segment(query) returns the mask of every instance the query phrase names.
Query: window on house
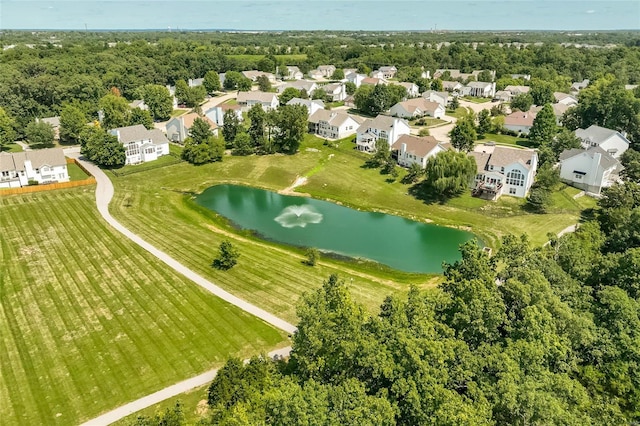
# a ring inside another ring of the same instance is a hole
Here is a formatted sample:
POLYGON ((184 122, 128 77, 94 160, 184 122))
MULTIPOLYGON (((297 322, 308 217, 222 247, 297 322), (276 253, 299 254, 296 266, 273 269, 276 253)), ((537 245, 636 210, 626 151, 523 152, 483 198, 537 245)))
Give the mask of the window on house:
POLYGON ((126 155, 129 156, 136 155, 140 154, 140 149, 139 145, 135 142, 131 142, 127 144, 126 155))
POLYGON ((509 194, 512 195, 516 194, 516 188, 510 188, 509 190, 509 194))
POLYGON ((7 171, 3 171, 2 174, 3 177, 7 177, 9 176, 9 172, 7 171))
POLYGON ((507 174, 507 184, 509 185, 520 186, 524 186, 524 184, 525 176, 518 170, 513 170, 507 174))
POLYGON ((39 169, 35 169, 35 173, 38 174, 40 173, 40 170, 39 169))
POLYGON ((583 179, 583 175, 581 174, 575 174, 575 178, 581 180, 583 179))

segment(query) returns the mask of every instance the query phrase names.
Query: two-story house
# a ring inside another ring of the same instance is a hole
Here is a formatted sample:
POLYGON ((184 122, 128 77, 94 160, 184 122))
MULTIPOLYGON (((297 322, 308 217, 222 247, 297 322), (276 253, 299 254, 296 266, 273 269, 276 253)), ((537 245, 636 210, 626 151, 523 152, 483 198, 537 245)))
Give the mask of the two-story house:
POLYGON ((166 124, 166 135, 170 141, 183 143, 188 136, 190 130, 196 118, 200 118, 208 123, 214 135, 218 135, 218 127, 216 123, 206 116, 202 117, 196 113, 190 113, 171 118, 166 124))
POLYGON ((383 115, 379 115, 373 119, 368 119, 361 124, 357 130, 356 145, 358 150, 366 152, 375 152, 376 148, 376 141, 383 138, 391 146, 396 142, 399 137, 405 134, 410 134, 410 126, 405 120, 398 118, 383 115))
POLYGON ((504 194, 522 198, 526 197, 533 182, 537 171, 538 159, 537 153, 533 150, 513 148, 503 146, 479 145, 469 155, 475 158, 477 169, 477 173, 471 186, 473 195, 484 198, 495 200, 504 194))
POLYGON ((330 98, 332 102, 344 101, 347 97, 345 84, 341 83, 331 83, 320 87, 326 92, 327 98, 330 98))
POLYGON ((428 101, 427 99, 421 97, 419 98, 415 98, 400 102, 390 108, 390 115, 398 117, 411 119, 414 118, 427 116, 429 117, 440 118, 444 116, 446 111, 444 107, 440 103, 428 101))
POLYGON ((134 125, 110 130, 109 133, 117 137, 118 141, 123 144, 125 148, 126 160, 125 164, 137 164, 156 160, 158 157, 169 154, 169 141, 159 129, 148 130, 142 125, 134 125))
POLYGON ((34 150, 12 153, 0 152, 0 188, 17 188, 29 185, 30 182, 36 182, 40 184, 63 182, 68 182, 69 178, 66 161, 63 150, 59 148, 47 148, 49 149, 34 150))
POLYGON ((350 115, 344 112, 321 109, 316 111, 308 118, 309 132, 317 135, 323 138, 334 139, 341 139, 353 135, 362 121, 360 117, 350 115))
POLYGON ((409 167, 413 164, 417 164, 421 167, 425 169, 428 159, 447 149, 442 145, 432 136, 420 137, 409 135, 401 135, 391 147, 391 149, 396 157, 399 165, 405 167, 409 167))
POLYGON ((309 116, 313 115, 316 111, 320 110, 324 110, 325 108, 324 102, 321 100, 316 100, 296 98, 293 98, 287 102, 287 105, 302 105, 306 107, 308 112, 309 116))
POLYGON ((237 117, 238 121, 243 121, 242 109, 240 105, 234 104, 229 104, 223 103, 210 108, 204 112, 205 117, 209 119, 219 127, 224 126, 224 117, 229 111, 233 111, 234 115, 237 117))
POLYGON ((277 87, 277 92, 280 94, 288 88, 293 88, 299 91, 304 90, 308 96, 312 96, 315 91, 319 86, 316 82, 307 80, 295 80, 297 81, 292 81, 282 84, 277 87))
POLYGON ((299 80, 303 79, 304 75, 297 66, 287 66, 282 69, 281 73, 283 78, 289 80, 299 80))

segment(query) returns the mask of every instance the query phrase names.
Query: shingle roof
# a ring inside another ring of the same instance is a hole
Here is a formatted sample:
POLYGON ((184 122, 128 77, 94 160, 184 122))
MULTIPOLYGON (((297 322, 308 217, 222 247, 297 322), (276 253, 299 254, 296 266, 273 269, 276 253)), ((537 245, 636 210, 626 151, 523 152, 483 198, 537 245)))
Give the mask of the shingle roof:
POLYGON ((55 116, 53 117, 42 118, 38 120, 41 122, 43 122, 49 124, 53 127, 55 128, 60 126, 60 117, 58 116, 55 116))
POLYGON ((420 97, 421 98, 408 99, 410 100, 400 102, 396 105, 400 105, 407 111, 413 113, 417 108, 424 112, 432 112, 441 106, 439 103, 430 101, 424 98, 420 97))
POLYGON ((468 83, 467 86, 473 88, 479 88, 483 89, 487 87, 492 85, 492 83, 486 82, 474 81, 468 83))
POLYGON ((521 126, 532 126, 536 115, 535 113, 528 111, 524 112, 516 111, 504 117, 504 125, 521 126))
POLYGON ((564 161, 579 155, 586 154, 592 159, 596 153, 601 154, 601 159, 600 163, 605 170, 618 166, 620 163, 608 153, 599 146, 595 146, 590 148, 586 150, 578 148, 574 149, 566 150, 561 153, 559 157, 560 161, 564 161))
POLYGON ((202 119, 210 125, 211 129, 214 129, 218 127, 217 124, 205 116, 201 116, 194 112, 185 114, 177 118, 182 120, 184 125, 186 129, 190 129, 192 126, 195 119, 200 118, 202 119))
POLYGON ((364 121, 358 129, 358 133, 364 133, 367 129, 372 128, 387 131, 391 129, 395 122, 396 118, 384 115, 379 115, 374 119, 368 119, 364 121))
POLYGON ((513 93, 517 94, 522 93, 527 93, 531 90, 529 86, 517 85, 509 85, 504 88, 504 90, 509 92, 513 94, 513 93))
POLYGON ((619 133, 615 130, 609 129, 595 125, 592 125, 586 129, 577 129, 575 132, 576 136, 584 140, 589 140, 589 142, 594 143, 598 145, 600 144, 612 136, 619 133))
MULTIPOLYGON (((118 137, 119 142, 126 144, 126 143, 140 141, 149 139, 155 144, 162 144, 168 142, 168 140, 164 134, 160 130, 156 129, 148 130, 142 125, 134 125, 136 126, 131 126, 113 129, 110 132, 118 137)), ((179 118, 186 117, 183 116, 179 118)))
POLYGON ((314 100, 298 98, 293 98, 287 102, 287 105, 303 105, 310 109, 311 105, 311 104, 315 104, 321 108, 324 109, 325 105, 323 101, 321 100, 314 100))
POLYGON ((24 171, 24 162, 28 160, 31 161, 32 168, 40 168, 45 165, 52 166, 58 166, 65 165, 66 161, 63 150, 59 148, 50 148, 46 149, 36 150, 12 153, 0 153, 0 170, 5 171, 24 171))
POLYGON ((309 117, 308 121, 312 123, 317 123, 323 120, 333 126, 340 126, 349 119, 354 119, 354 121, 358 122, 349 114, 337 111, 333 111, 322 109, 318 110, 309 117))
POLYGON ((408 135, 401 135, 392 146, 391 149, 396 150, 401 150, 404 143, 406 146, 406 151, 420 157, 424 157, 436 148, 440 144, 433 136, 419 137, 408 135))
POLYGON ((276 95, 270 92, 252 91, 246 92, 239 91, 237 97, 237 101, 240 103, 245 103, 249 101, 258 101, 264 103, 271 103, 276 95))
POLYGON ((475 158, 477 169, 477 173, 480 174, 484 172, 486 170, 488 161, 491 156, 489 153, 472 151, 467 154, 475 158))
POLYGON ((498 146, 496 146, 493 151, 488 162, 488 165, 496 167, 505 167, 514 163, 519 162, 529 169, 536 154, 535 151, 498 146))
POLYGON ((158 145, 162 144, 169 143, 169 141, 161 130, 157 129, 153 128, 155 129, 150 130, 151 139, 153 144, 158 145))
POLYGON ((383 79, 371 77, 366 77, 362 80, 361 84, 365 84, 376 85, 383 83, 384 81, 383 79))
POLYGON ((567 98, 571 98, 577 102, 577 99, 572 95, 560 92, 554 92, 553 95, 557 102, 567 98))

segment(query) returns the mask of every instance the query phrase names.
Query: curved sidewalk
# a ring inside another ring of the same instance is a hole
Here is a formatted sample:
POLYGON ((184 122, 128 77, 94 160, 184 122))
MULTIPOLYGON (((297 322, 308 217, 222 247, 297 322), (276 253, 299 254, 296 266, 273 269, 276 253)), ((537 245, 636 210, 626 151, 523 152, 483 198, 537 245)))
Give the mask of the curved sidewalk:
MULTIPOLYGON (((170 398, 210 383, 216 376, 218 369, 214 369, 199 375, 173 385, 134 401, 119 407, 100 416, 83 423, 81 426, 102 426, 111 424, 132 414, 170 398)), ((292 347, 287 347, 269 353, 268 357, 287 357, 292 347)))
POLYGON ((107 175, 99 168, 93 164, 79 158, 79 153, 66 153, 75 158, 95 177, 97 182, 96 192, 96 201, 98 210, 104 219, 119 232, 146 250, 157 258, 207 291, 272 325, 291 334, 297 330, 295 326, 256 306, 235 296, 181 264, 170 256, 149 243, 136 234, 129 230, 112 217, 108 210, 108 206, 114 194, 114 187, 107 175))

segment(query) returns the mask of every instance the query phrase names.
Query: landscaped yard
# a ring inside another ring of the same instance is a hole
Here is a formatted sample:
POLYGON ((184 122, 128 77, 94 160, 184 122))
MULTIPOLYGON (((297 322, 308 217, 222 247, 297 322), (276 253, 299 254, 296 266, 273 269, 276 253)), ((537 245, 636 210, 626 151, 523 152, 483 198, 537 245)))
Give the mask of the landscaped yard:
POLYGON ((71 181, 83 180, 88 178, 89 177, 77 164, 73 163, 68 163, 67 166, 67 170, 71 181))
POLYGON ((482 98, 470 96, 466 96, 466 97, 461 98, 466 101, 479 104, 486 103, 491 101, 491 98, 482 98))
POLYGON ((447 110, 446 115, 460 119, 465 116, 469 114, 470 111, 465 107, 459 107, 454 111, 447 110))
POLYGON ((23 151, 22 147, 19 144, 15 143, 9 143, 11 144, 4 145, 0 151, 1 152, 8 152, 10 153, 15 152, 19 152, 23 151))
POLYGON ((485 138, 476 142, 478 144, 489 142, 495 142, 498 144, 510 145, 523 148, 532 147, 532 143, 529 139, 519 138, 514 136, 499 134, 489 133, 485 134, 485 138))
MULTIPOLYGON (((93 189, 79 188, 0 197, 0 345, 0 416, 3 425, 77 424, 115 407, 220 365, 231 355, 245 357, 288 344, 283 333, 211 295, 176 273, 112 229, 103 221, 96 210, 93 189)), ((162 212, 156 212, 145 219, 148 224, 157 220, 162 212)), ((210 258, 216 251, 210 247, 210 258)))

